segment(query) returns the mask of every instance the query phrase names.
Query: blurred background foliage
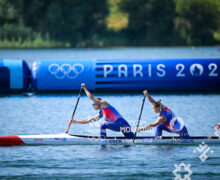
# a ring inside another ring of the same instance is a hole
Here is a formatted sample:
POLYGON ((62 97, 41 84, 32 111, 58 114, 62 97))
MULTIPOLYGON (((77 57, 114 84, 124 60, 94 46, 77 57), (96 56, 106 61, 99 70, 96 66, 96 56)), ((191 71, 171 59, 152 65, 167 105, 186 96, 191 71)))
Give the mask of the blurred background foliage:
POLYGON ((124 46, 207 46, 220 44, 220 0, 0 0, 0 48, 40 48, 63 47, 101 47, 124 46))

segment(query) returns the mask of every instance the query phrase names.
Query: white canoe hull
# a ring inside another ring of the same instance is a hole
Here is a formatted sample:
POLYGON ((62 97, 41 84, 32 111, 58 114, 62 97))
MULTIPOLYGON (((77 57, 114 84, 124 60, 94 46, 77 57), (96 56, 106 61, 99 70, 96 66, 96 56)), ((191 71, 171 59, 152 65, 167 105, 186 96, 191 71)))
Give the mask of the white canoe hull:
MULTIPOLYGON (((15 145, 90 145, 95 144, 99 145, 117 144, 128 145, 133 144, 133 140, 131 139, 125 139, 122 137, 109 137, 106 139, 100 139, 99 137, 95 136, 83 136, 79 135, 59 134, 51 134, 49 135, 31 135, 9 136, 4 136, 0 137, 0 146, 15 145)), ((154 137, 150 136, 147 136, 143 137, 137 137, 137 139, 135 139, 135 144, 141 144, 152 145, 159 144, 188 145, 199 144, 203 142, 207 144, 209 144, 220 145, 220 141, 219 137, 192 137, 192 139, 188 140, 183 140, 178 137, 164 137, 161 139, 154 139, 154 137)))

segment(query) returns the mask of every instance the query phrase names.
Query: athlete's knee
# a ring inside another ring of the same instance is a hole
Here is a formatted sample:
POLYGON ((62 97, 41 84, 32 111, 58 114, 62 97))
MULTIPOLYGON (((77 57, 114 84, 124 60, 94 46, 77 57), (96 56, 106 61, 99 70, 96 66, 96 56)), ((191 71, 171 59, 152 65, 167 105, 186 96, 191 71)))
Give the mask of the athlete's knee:
POLYGON ((156 127, 156 131, 161 131, 163 128, 163 124, 161 124, 156 127))
POLYGON ((162 125, 159 125, 156 127, 155 138, 162 136, 162 129, 163 131, 162 125))
POLYGON ((100 129, 106 129, 107 127, 108 126, 104 123, 105 124, 101 124, 100 129))

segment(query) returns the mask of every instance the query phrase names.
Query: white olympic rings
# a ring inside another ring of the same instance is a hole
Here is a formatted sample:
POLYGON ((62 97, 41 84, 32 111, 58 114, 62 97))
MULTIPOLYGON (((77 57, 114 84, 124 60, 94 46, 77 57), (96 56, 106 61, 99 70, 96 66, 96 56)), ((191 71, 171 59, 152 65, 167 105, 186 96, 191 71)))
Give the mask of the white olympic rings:
POLYGON ((61 65, 61 66, 57 64, 51 64, 48 68, 49 71, 53 76, 54 74, 57 79, 61 79, 65 78, 66 75, 69 79, 75 79, 79 74, 83 72, 84 68, 85 67, 81 64, 73 64, 75 65, 65 64, 61 65))

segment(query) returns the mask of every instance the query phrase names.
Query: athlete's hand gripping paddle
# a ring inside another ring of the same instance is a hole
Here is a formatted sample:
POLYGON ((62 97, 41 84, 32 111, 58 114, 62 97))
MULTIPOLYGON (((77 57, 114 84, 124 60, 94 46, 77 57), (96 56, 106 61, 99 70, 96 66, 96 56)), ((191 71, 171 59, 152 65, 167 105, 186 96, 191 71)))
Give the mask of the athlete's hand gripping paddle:
POLYGON ((80 98, 82 89, 82 88, 81 86, 80 90, 76 104, 74 110, 72 114, 71 119, 69 122, 68 129, 67 127, 66 134, 68 134, 70 127, 72 123, 72 121, 76 111, 80 98))

